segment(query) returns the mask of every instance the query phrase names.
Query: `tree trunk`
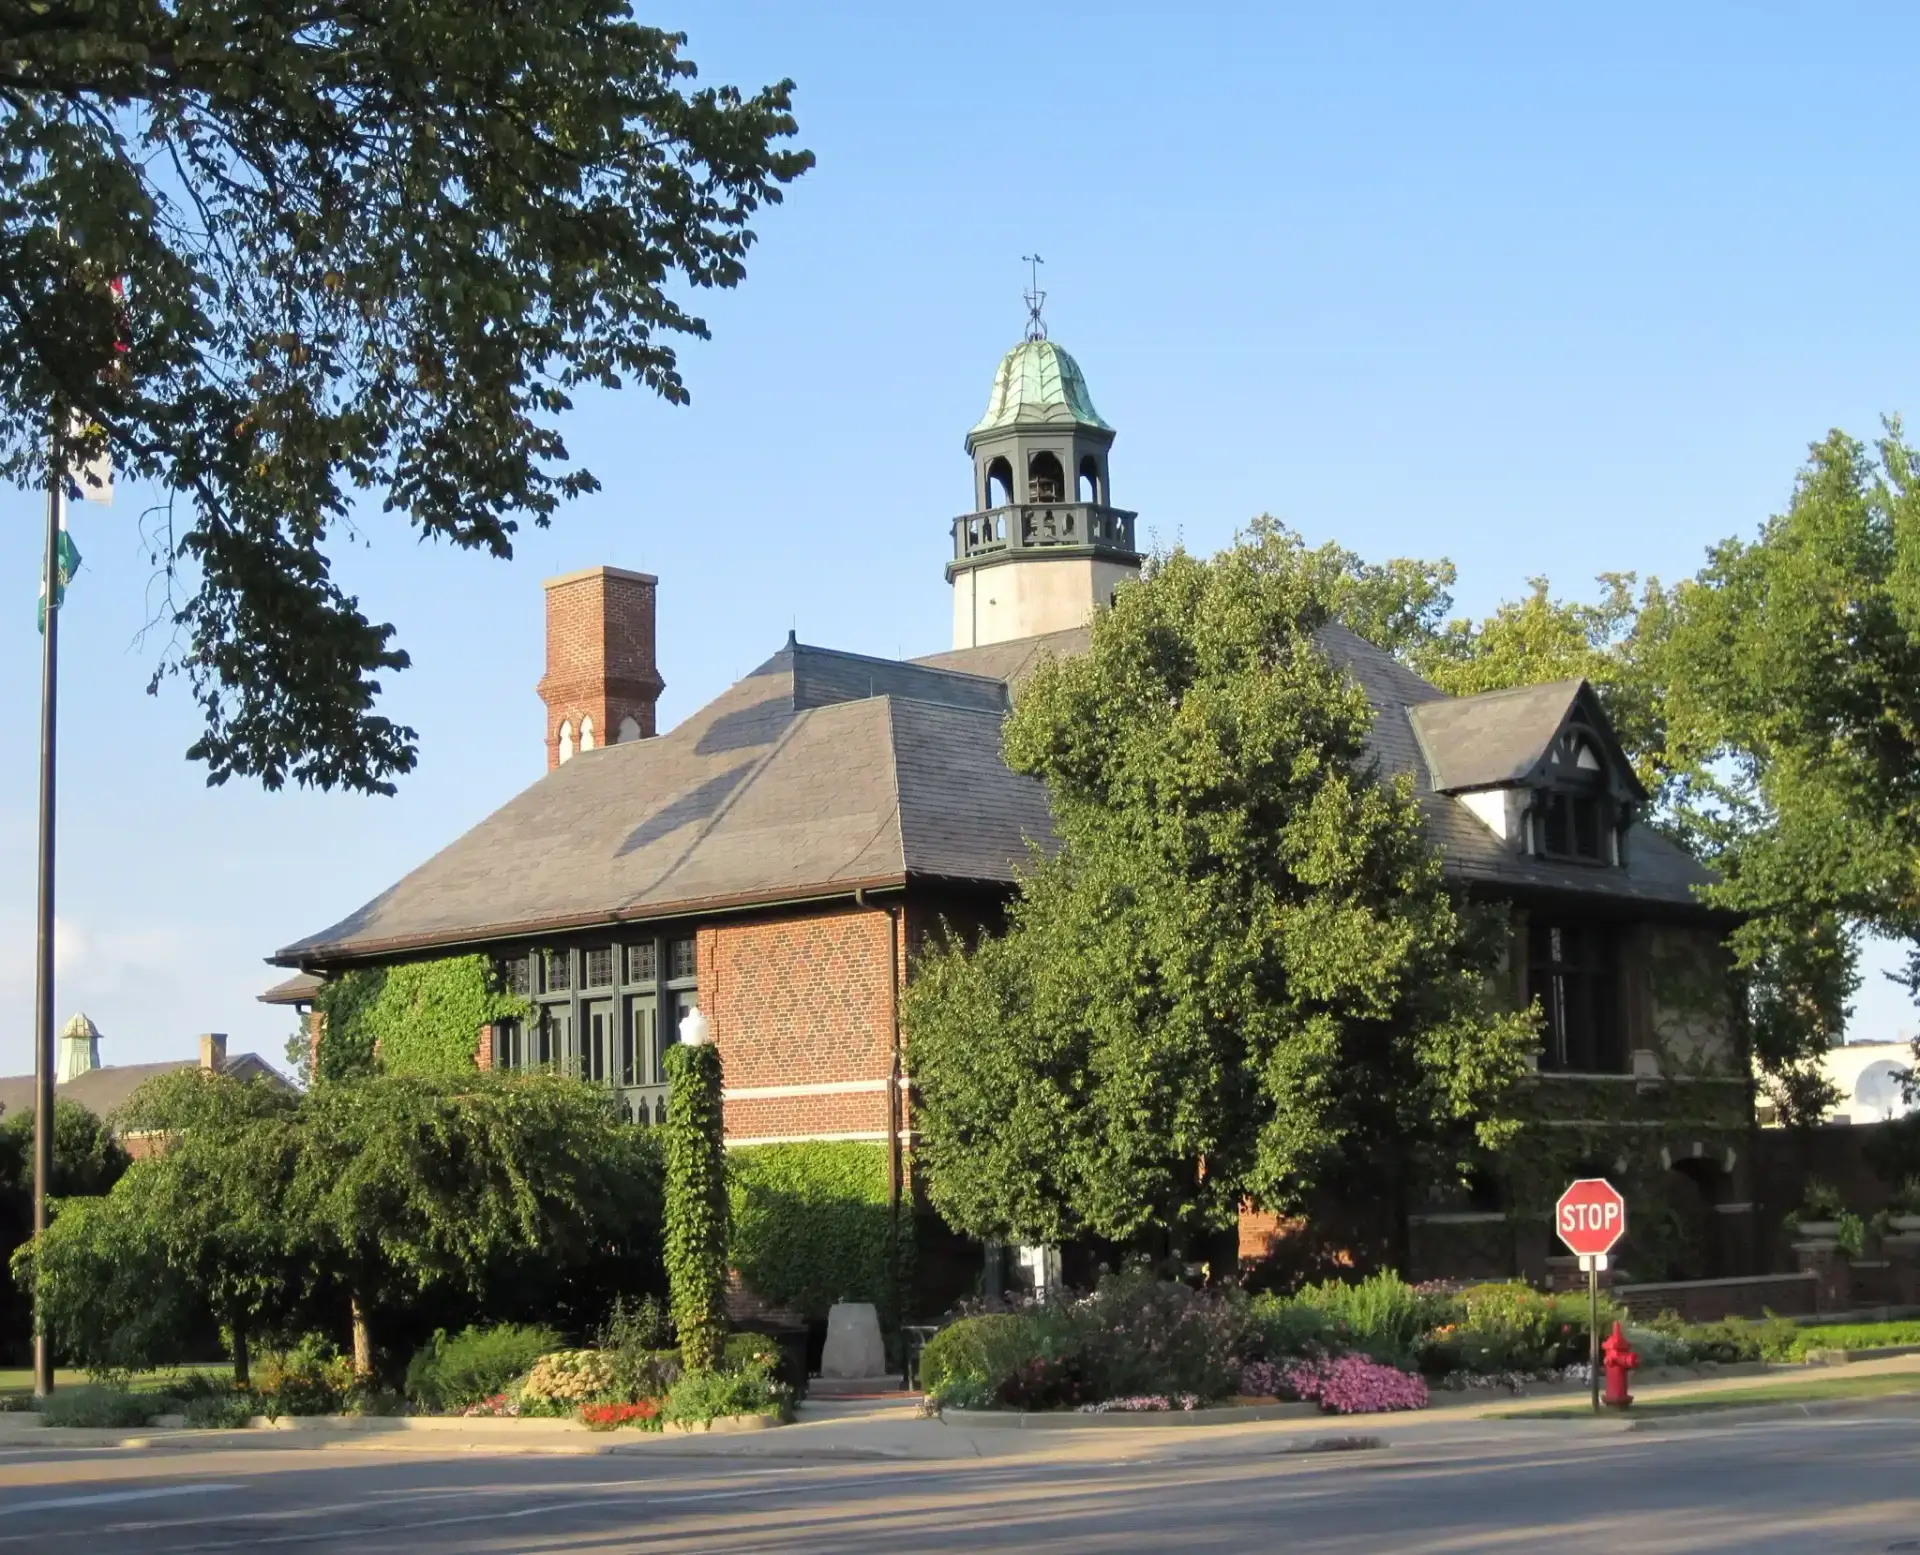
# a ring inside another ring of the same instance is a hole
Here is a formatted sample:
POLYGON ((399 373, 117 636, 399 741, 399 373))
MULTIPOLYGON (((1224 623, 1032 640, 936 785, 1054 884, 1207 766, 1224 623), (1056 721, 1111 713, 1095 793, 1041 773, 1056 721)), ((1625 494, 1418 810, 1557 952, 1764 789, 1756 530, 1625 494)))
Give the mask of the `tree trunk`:
POLYGON ((351 1299, 351 1312, 353 1355, 353 1367, 356 1378, 370 1378, 373 1372, 373 1356, 370 1330, 364 1309, 358 1296, 351 1299))
POLYGON ((247 1331, 243 1320, 236 1315, 231 1324, 232 1341, 231 1345, 233 1380, 237 1386, 246 1386, 249 1381, 249 1352, 247 1331))

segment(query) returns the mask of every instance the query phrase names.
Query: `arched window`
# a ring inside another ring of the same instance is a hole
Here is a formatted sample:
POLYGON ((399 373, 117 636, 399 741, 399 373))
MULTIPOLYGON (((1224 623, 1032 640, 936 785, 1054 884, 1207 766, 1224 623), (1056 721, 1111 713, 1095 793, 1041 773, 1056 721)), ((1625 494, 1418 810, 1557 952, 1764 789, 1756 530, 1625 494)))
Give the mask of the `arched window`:
POLYGON ((986 503, 988 508, 1011 506, 1015 502, 1012 465, 1006 457, 1002 456, 993 459, 988 465, 986 475, 986 503))
POLYGON ((595 731, 592 719, 590 715, 583 718, 581 726, 580 749, 584 752, 595 749, 595 731))
POLYGON ((616 743, 626 743, 642 738, 641 728, 636 719, 630 714, 622 717, 617 732, 616 743))
POLYGON ((1065 500, 1066 483, 1060 460, 1054 452, 1042 450, 1029 458, 1029 500, 1036 503, 1057 503, 1065 500))
POLYGON ((1106 499, 1098 458, 1090 454, 1080 460, 1076 493, 1076 500, 1094 505, 1105 505, 1106 499))
POLYGON ((558 729, 558 743, 559 761, 563 763, 572 758, 575 753, 574 733, 571 721, 563 720, 558 729))

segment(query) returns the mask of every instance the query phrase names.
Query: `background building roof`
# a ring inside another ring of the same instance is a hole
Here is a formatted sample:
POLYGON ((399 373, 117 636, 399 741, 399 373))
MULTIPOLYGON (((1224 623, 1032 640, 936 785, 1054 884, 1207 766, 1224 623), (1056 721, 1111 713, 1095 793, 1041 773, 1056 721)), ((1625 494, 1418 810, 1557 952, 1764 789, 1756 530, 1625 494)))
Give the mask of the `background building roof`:
MULTIPOLYGON (((113 1065, 94 1068, 55 1087, 56 1100, 73 1101, 105 1120, 122 1107, 142 1083, 157 1076, 179 1070, 200 1068, 197 1058, 130 1065, 113 1065)), ((32 1115, 35 1105, 33 1075, 0 1077, 0 1116, 32 1115)), ((256 1054, 247 1053, 230 1056, 221 1066, 221 1072, 245 1079, 265 1079, 285 1087, 285 1077, 256 1054)))

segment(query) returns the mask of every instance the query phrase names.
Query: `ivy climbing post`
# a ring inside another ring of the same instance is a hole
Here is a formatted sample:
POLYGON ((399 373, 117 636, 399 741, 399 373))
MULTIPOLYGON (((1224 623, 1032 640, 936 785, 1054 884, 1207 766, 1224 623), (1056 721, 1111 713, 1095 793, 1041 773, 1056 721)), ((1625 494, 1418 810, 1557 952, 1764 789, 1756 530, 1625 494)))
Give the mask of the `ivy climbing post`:
POLYGON ((690 1371, 712 1371, 722 1355, 725 1340, 729 1210, 723 1135, 721 1058, 710 1040, 705 1016, 695 1008, 680 1024, 681 1041, 666 1054, 669 1093, 665 1137, 665 1259, 672 1319, 679 1335, 683 1365, 690 1371))

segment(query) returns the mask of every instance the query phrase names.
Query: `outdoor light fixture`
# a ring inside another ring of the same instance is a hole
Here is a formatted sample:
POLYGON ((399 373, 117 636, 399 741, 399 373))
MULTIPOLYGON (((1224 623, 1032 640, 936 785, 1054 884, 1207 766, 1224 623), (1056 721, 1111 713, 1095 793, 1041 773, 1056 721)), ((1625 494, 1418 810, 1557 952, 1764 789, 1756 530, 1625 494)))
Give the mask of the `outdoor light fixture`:
POLYGON ((702 1011, 696 1005, 681 1019, 678 1029, 680 1042, 690 1045, 701 1045, 710 1042, 710 1023, 702 1011))

